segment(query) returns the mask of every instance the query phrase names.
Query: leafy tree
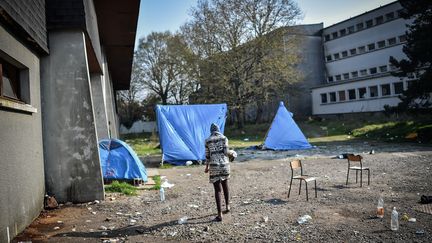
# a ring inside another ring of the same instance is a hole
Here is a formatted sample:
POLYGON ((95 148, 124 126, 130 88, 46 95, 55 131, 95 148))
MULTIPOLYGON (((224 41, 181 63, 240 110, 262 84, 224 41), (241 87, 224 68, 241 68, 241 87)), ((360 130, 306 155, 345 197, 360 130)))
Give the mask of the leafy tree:
POLYGON ((408 58, 397 61, 394 57, 390 57, 390 63, 400 70, 392 74, 399 77, 407 77, 410 73, 415 73, 418 79, 404 91, 400 97, 402 101, 398 104, 397 109, 403 111, 409 109, 430 108, 431 104, 432 80, 432 7, 432 1, 428 0, 399 0, 403 8, 401 16, 406 19, 413 19, 412 23, 409 27, 407 34, 407 43, 403 46, 403 51, 408 58))
POLYGON ((280 92, 287 83, 298 81, 299 76, 295 70, 295 65, 299 60, 299 55, 287 55, 283 49, 293 47, 299 42, 295 37, 287 41, 283 37, 288 29, 281 27, 293 24, 300 16, 301 12, 293 0, 201 0, 191 13, 192 20, 182 26, 182 32, 185 36, 192 51, 202 59, 197 66, 201 88, 200 92, 194 94, 194 98, 201 102, 226 102, 234 109, 238 126, 242 128, 244 121, 244 111, 247 104, 255 103, 259 108, 273 94, 280 92))

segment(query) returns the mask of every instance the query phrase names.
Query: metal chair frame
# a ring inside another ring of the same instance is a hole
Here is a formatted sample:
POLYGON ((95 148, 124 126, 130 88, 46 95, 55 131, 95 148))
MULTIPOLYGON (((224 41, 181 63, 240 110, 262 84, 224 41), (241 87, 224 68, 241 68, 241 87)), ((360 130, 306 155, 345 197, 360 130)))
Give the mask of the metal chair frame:
POLYGON ((348 185, 349 175, 350 170, 355 170, 356 172, 356 184, 358 181, 358 171, 360 171, 360 185, 362 188, 362 180, 363 170, 367 170, 368 172, 368 185, 370 185, 370 171, 369 167, 363 167, 363 165, 362 161, 363 157, 360 155, 348 154, 347 157, 348 163, 348 167, 347 176, 346 185, 348 185), (360 165, 360 167, 356 166, 351 166, 352 161, 353 162, 361 164, 360 165))
POLYGON ((308 181, 315 181, 315 196, 317 199, 317 189, 316 178, 314 177, 303 174, 303 168, 301 162, 301 160, 294 160, 290 162, 291 174, 290 186, 289 188, 288 197, 289 199, 293 179, 296 179, 300 181, 299 192, 299 196, 301 193, 301 189, 302 181, 305 181, 306 189, 306 197, 308 202, 308 181), (300 176, 294 176, 294 170, 298 169, 299 167, 300 169, 300 176))

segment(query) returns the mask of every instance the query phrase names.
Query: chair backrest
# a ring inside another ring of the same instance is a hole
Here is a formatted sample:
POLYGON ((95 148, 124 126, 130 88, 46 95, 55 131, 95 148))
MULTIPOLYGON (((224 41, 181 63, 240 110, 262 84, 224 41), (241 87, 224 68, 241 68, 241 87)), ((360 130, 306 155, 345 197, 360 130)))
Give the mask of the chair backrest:
POLYGON ((362 161, 363 157, 360 155, 348 154, 347 156, 348 162, 357 162, 362 163, 362 161))
MULTIPOLYGON (((303 175, 303 170, 301 160, 295 159, 290 162, 291 172, 292 172, 292 176, 294 176, 294 170, 300 169, 300 175, 303 175)), ((298 173, 297 171, 296 173, 298 173)))
POLYGON ((294 169, 300 168, 302 167, 301 162, 301 160, 295 159, 297 160, 292 160, 290 163, 291 168, 294 169))

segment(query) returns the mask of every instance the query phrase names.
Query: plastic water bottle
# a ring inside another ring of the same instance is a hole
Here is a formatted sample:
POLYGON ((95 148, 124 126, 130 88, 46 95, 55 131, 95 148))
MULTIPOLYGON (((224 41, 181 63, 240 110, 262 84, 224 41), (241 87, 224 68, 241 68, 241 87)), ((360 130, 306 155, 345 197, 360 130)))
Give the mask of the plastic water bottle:
POLYGON ((160 193, 160 199, 162 202, 165 201, 165 196, 164 189, 162 186, 159 191, 160 193))
POLYGON ((391 219, 391 230, 396 231, 399 229, 398 212, 397 212, 395 207, 394 207, 392 212, 391 219))
POLYGON ((384 216, 384 202, 382 197, 380 195, 379 201, 378 199, 377 212, 377 217, 379 218, 383 218, 384 216))

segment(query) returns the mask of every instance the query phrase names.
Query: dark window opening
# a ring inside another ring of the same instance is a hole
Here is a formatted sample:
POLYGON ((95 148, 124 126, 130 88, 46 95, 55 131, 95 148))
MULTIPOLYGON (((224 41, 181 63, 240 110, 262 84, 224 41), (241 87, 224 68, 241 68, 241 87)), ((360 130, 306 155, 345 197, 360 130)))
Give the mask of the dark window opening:
POLYGON ((366 21, 366 28, 369 28, 373 26, 373 20, 370 20, 366 21))
POLYGON ((368 50, 370 51, 375 50, 375 43, 370 43, 372 44, 368 44, 368 50))
POLYGON ((392 45, 396 44, 396 38, 391 38, 386 41, 388 41, 388 45, 392 45))
POLYGON ((358 76, 358 71, 353 71, 355 72, 351 72, 352 79, 353 78, 359 77, 358 76))
POLYGON ((345 101, 346 99, 345 91, 343 89, 342 91, 338 91, 339 99, 339 101, 345 101))
POLYGON ((341 75, 336 75, 335 77, 337 81, 340 81, 341 79, 341 75))
POLYGON ((327 61, 331 61, 332 59, 331 55, 328 55, 326 58, 327 61))
POLYGON ((343 76, 345 80, 349 79, 349 73, 344 73, 343 76))
POLYGON ((365 98, 366 94, 366 88, 359 88, 358 90, 359 94, 359 98, 361 99, 365 98))
POLYGON ((353 55, 357 54, 357 50, 355 49, 351 49, 350 52, 351 55, 353 55))
POLYGON ((351 26, 347 28, 349 34, 354 33, 354 26, 351 26))
POLYGON ((359 23, 355 26, 357 27, 357 31, 364 29, 364 23, 359 23))
POLYGON ((372 97, 377 97, 378 95, 378 87, 376 86, 373 86, 369 87, 369 96, 372 97))
POLYGON ((338 37, 338 33, 337 32, 333 32, 332 35, 333 40, 334 39, 338 37))
POLYGON ((340 29, 340 36, 345 36, 346 34, 346 29, 342 29, 341 31, 340 29))
POLYGON ((12 99, 17 101, 21 100, 20 87, 20 78, 19 76, 20 70, 16 67, 5 61, 4 59, 0 58, 0 97, 12 99))
POLYGON ((382 48, 385 47, 385 41, 380 41, 376 44, 378 44, 378 48, 382 48))
POLYGON ((356 94, 355 89, 350 89, 349 91, 348 89, 348 94, 349 100, 355 100, 356 98, 356 94))
POLYGON ((376 74, 377 73, 377 69, 375 66, 374 68, 370 68, 369 71, 370 74, 376 74))
POLYGON ((384 17, 382 16, 378 16, 380 17, 375 18, 376 25, 381 24, 384 22, 384 17))
POLYGON ((342 54, 342 57, 347 57, 348 56, 348 52, 346 51, 344 51, 340 54, 342 54))
POLYGON ((330 102, 336 102, 336 93, 334 92, 330 92, 329 94, 330 98, 330 102))
POLYGON ((328 94, 325 93, 321 94, 321 103, 327 103, 327 95, 328 94))
POLYGON ((325 41, 329 41, 330 39, 330 35, 325 35, 325 41))
POLYGON ((329 76, 328 78, 328 82, 333 82, 333 76, 329 76))
POLYGON ((386 20, 388 21, 394 19, 394 12, 389 12, 391 13, 387 13, 386 16, 386 20))
POLYGON ((390 88, 390 84, 383 84, 385 85, 381 85, 382 96, 387 96, 391 94, 390 88))
POLYGON ((379 67, 381 73, 382 72, 387 72, 387 70, 388 70, 386 65, 382 66, 379 67))

